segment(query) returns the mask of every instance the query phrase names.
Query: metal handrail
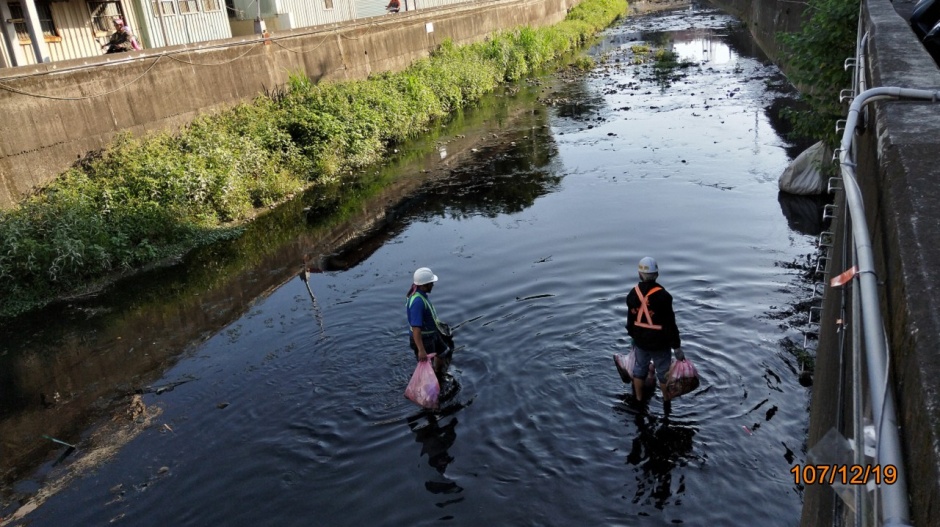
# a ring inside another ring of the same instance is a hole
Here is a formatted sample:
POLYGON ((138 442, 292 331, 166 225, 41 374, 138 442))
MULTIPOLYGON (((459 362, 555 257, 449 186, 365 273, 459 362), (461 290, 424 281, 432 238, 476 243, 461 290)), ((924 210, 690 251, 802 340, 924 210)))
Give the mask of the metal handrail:
MULTIPOLYGON (((860 330, 858 322, 861 318, 859 302, 853 300, 851 304, 852 314, 851 340, 852 346, 852 371, 853 403, 852 408, 854 420, 853 434, 855 442, 854 462, 859 466, 863 465, 865 461, 865 443, 863 415, 864 409, 864 402, 862 394, 862 376, 861 360, 862 352, 860 342, 860 330)), ((863 32, 864 16, 860 11, 858 23, 856 58, 853 72, 852 95, 853 102, 858 93, 866 90, 866 52, 869 33, 863 32)), ((854 490, 855 512, 855 527, 861 527, 868 516, 869 502, 863 495, 861 486, 855 486, 854 490)), ((852 298, 859 298, 859 281, 852 280, 852 298)), ((853 266, 857 264, 854 250, 851 254, 851 259, 853 266)), ((853 142, 852 155, 857 155, 857 149, 853 142)), ((843 246, 844 252, 847 247, 843 246)))
MULTIPOLYGON (((898 478, 893 485, 878 485, 884 526, 910 526, 910 518, 907 485, 898 430, 895 401, 889 383, 888 349, 878 295, 877 280, 869 231, 865 217, 863 200, 856 176, 853 141, 860 114, 867 104, 882 100, 911 100, 940 102, 940 91, 892 87, 869 88, 854 98, 849 110, 840 147, 839 159, 850 220, 857 268, 856 276, 861 314, 861 329, 864 342, 873 420, 875 424, 877 443, 874 464, 884 467, 890 465, 896 467, 898 478)), ((856 448, 863 448, 863 438, 856 437, 856 448)))

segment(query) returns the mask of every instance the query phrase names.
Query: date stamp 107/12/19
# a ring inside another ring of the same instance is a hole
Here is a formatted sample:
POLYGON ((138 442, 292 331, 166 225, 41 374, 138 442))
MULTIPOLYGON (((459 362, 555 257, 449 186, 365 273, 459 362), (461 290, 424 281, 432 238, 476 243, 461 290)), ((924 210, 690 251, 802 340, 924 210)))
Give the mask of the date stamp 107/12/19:
POLYGON ((795 485, 829 484, 854 485, 865 485, 871 478, 876 485, 886 484, 893 485, 898 479, 898 469, 893 465, 837 465, 810 464, 806 465, 796 465, 789 470, 794 477, 795 485))

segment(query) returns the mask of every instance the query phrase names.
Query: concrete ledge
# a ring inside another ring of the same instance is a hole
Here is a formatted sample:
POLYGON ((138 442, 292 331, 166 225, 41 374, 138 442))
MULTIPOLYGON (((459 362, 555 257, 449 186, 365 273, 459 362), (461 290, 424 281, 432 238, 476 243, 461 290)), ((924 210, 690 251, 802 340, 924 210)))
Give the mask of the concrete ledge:
POLYGON ((536 27, 558 23, 579 0, 485 0, 479 3, 458 5, 279 33, 268 40, 239 38, 132 53, 116 60, 112 55, 0 71, 0 114, 5 122, 0 135, 0 208, 8 208, 32 189, 49 182, 88 152, 103 147, 121 130, 137 134, 157 130, 174 130, 188 123, 199 114, 231 106, 286 82, 290 73, 299 71, 316 80, 362 79, 375 72, 400 70, 428 54, 446 38, 460 44, 478 41, 494 31, 525 25, 536 27))
MULTIPOLYGON (((865 183, 866 206, 882 225, 879 238, 873 241, 886 286, 883 296, 888 312, 885 319, 892 356, 891 364, 898 389, 896 394, 910 490, 912 519, 915 525, 930 525, 940 513, 940 344, 940 313, 936 304, 940 289, 940 173, 937 167, 940 132, 940 104, 913 102, 889 102, 876 105, 872 134, 866 134, 865 140, 877 158, 877 166, 860 174, 865 183)), ((870 85, 940 90, 940 72, 907 23, 887 0, 869 0, 863 3, 864 22, 871 32, 869 48, 871 69, 870 85)))

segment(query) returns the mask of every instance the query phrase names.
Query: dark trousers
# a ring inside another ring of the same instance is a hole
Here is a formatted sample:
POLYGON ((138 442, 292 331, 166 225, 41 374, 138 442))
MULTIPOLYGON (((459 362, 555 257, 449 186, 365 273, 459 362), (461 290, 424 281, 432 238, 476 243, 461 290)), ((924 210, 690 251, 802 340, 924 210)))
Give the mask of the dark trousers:
MULTIPOLYGON (((422 332, 422 339, 426 353, 429 354, 435 353, 439 357, 447 361, 450 360, 452 353, 452 347, 447 344, 442 336, 437 332, 422 332)), ((409 337, 409 343, 417 358, 418 349, 414 341, 413 337, 409 337)))

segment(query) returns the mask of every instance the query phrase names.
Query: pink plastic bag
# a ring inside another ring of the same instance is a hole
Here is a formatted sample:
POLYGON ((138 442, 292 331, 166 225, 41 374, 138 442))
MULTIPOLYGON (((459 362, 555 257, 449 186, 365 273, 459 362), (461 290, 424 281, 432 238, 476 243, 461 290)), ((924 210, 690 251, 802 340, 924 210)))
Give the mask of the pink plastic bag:
POLYGON ((667 399, 672 399, 690 392, 698 388, 700 384, 700 380, 696 369, 689 359, 673 362, 667 376, 666 389, 664 395, 667 399))
POLYGON ((440 388, 438 381, 433 369, 432 362, 435 354, 429 354, 427 360, 419 361, 418 364, 404 393, 405 397, 425 408, 434 409, 438 408, 440 388))
MULTIPOLYGON (((614 354, 614 361, 621 378, 624 383, 632 384, 633 373, 636 357, 635 349, 631 349, 630 353, 626 355, 620 354, 614 354)), ((655 369, 652 361, 650 361, 648 374, 645 380, 646 386, 654 386, 656 382, 656 378, 655 369)))

